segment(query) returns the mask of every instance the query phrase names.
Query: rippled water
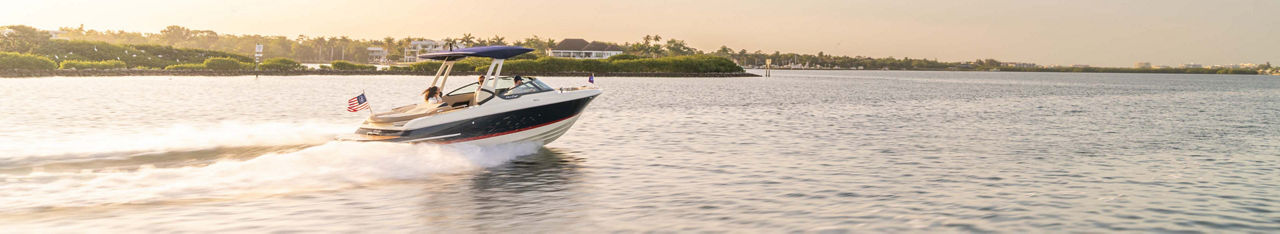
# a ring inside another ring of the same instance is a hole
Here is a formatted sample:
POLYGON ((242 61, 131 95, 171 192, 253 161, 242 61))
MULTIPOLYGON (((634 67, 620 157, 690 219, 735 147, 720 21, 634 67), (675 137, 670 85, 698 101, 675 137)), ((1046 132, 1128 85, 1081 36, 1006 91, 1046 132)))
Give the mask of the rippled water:
MULTIPOLYGON (((350 132, 365 114, 344 112, 345 100, 365 89, 377 110, 412 101, 430 77, 152 77, 0 79, 0 120, 10 125, 0 130, 0 230, 7 232, 76 231, 122 232, 213 231, 502 232, 697 231, 762 232, 807 231, 889 232, 1106 232, 1115 231, 1280 232, 1280 78, 1263 76, 858 71, 776 71, 774 78, 598 78, 598 85, 606 90, 565 137, 546 147, 520 144, 486 148, 450 146, 331 142, 332 135, 350 132)), ((555 86, 582 86, 586 78, 545 78, 555 86)))

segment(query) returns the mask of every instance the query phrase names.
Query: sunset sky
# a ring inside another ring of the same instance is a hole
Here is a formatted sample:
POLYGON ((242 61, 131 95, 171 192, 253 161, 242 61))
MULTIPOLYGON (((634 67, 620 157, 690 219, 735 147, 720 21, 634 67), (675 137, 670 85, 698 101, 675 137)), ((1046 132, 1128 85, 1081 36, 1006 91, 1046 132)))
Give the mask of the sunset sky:
POLYGON ((1063 65, 1078 64, 1127 67, 1144 60, 1160 66, 1186 63, 1217 64, 1280 62, 1280 1, 1266 0, 1185 1, 1181 0, 1147 1, 1032 1, 1028 0, 846 1, 795 0, 781 1, 667 1, 525 0, 521 1, 307 0, 254 1, 250 0, 190 1, 152 0, 66 0, 48 1, 8 0, 0 10, 0 25, 24 24, 43 29, 84 25, 87 29, 156 32, 169 25, 234 34, 341 36, 366 39, 413 36, 439 39, 469 33, 480 37, 505 36, 509 41, 533 35, 631 43, 650 33, 684 40, 692 46, 709 52, 724 44, 734 49, 846 55, 909 57, 957 61, 981 58, 1063 65))

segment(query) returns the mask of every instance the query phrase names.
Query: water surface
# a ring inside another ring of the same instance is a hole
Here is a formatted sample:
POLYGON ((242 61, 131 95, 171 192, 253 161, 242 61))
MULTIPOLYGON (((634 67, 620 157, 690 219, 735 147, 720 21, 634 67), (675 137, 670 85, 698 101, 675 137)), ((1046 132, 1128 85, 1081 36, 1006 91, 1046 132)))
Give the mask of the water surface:
MULTIPOLYGON (((232 77, 144 77, 0 79, 0 121, 12 124, 0 133, 0 230, 19 232, 61 231, 148 232, 191 231, 529 232, 678 231, 778 232, 793 231, 905 232, 1109 232, 1113 231, 1280 232, 1280 80, 1270 76, 866 71, 775 71, 772 78, 597 78, 597 84, 605 90, 567 135, 545 147, 523 144, 483 147, 330 142, 332 135, 349 132, 367 113, 345 113, 345 100, 365 89, 376 110, 412 102, 431 77, 372 76, 232 77)), ((585 85, 583 77, 545 77, 552 86, 585 85)))

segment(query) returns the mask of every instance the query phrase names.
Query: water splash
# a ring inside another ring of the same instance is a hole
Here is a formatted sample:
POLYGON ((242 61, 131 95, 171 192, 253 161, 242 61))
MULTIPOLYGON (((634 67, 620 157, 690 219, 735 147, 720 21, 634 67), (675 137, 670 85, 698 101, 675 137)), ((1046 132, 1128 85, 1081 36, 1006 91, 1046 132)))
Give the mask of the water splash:
POLYGON ((301 145, 316 145, 332 140, 335 135, 352 131, 351 126, 347 124, 315 123, 258 123, 223 122, 214 124, 192 124, 176 125, 165 128, 129 129, 133 132, 107 131, 87 133, 71 136, 60 136, 54 139, 18 136, 0 137, 6 143, 0 145, 0 166, 55 161, 72 161, 90 159, 103 159, 118 158, 139 153, 159 153, 177 151, 187 151, 227 147, 301 145))
POLYGON ((82 207, 117 204, 128 204, 191 199, 217 199, 241 196, 281 194, 297 192, 339 189, 382 182, 425 179, 442 173, 456 173, 503 164, 519 156, 537 153, 538 144, 513 144, 487 147, 386 143, 330 142, 291 153, 271 153, 244 161, 224 160, 202 167, 162 168, 144 168, 129 172, 35 173, 23 176, 5 178, 6 183, 0 184, 0 210, 14 210, 61 207, 82 207))

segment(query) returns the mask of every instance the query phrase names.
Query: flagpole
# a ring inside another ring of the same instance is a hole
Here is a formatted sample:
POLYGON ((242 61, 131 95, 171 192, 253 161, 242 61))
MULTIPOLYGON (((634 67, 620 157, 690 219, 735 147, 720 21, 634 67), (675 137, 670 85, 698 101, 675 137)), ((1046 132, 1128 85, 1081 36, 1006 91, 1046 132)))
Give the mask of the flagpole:
POLYGON ((368 103, 368 109, 370 113, 370 117, 373 117, 374 114, 372 106, 371 101, 368 100, 367 96, 365 96, 365 89, 362 89, 362 94, 360 94, 366 98, 366 103, 368 103))

